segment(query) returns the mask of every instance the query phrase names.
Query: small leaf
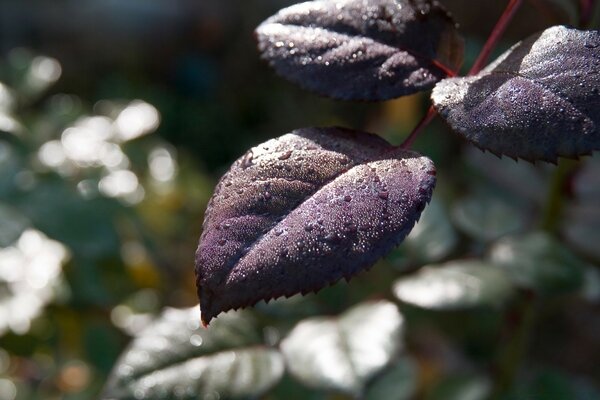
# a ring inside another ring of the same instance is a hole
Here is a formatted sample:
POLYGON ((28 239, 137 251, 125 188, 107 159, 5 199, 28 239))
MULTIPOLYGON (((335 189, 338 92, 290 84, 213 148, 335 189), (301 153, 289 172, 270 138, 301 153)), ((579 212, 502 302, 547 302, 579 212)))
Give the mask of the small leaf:
POLYGON ((432 162, 416 153, 397 149, 375 135, 337 128, 298 130, 253 148, 236 162, 219 183, 207 209, 196 260, 198 292, 205 324, 222 311, 252 305, 259 301, 315 291, 342 278, 346 279, 371 266, 401 241, 410 231, 430 198, 435 181, 435 172, 432 162))
POLYGON ((457 227, 474 239, 487 242, 498 238, 506 234, 517 231, 522 228, 523 222, 517 210, 512 207, 504 201, 489 194, 477 194, 465 198, 457 202, 454 206, 452 212, 452 218, 457 227))
POLYGON ((260 25, 256 31, 261 54, 279 74, 306 89, 331 97, 349 100, 383 100, 402 96, 429 89, 438 81, 446 76, 445 68, 457 70, 462 61, 463 43, 456 31, 454 23, 448 14, 437 1, 423 0, 322 0, 302 3, 284 9, 260 25))
POLYGON ((458 236, 448 217, 446 210, 440 201, 436 201, 434 197, 429 205, 424 211, 419 221, 405 240, 400 248, 405 249, 411 259, 421 263, 421 264, 437 262, 447 256, 455 248, 458 243, 458 236))
POLYGON ((401 357, 397 363, 389 370, 375 380, 368 388, 365 396, 365 400, 406 400, 413 399, 418 386, 418 367, 409 357, 401 357))
POLYGON ((490 252, 490 261, 504 269, 518 286, 548 294, 575 291, 583 285, 584 262, 548 234, 541 232, 536 232, 525 235, 503 238, 496 242, 490 252))
POLYGON ((454 261, 443 265, 425 267, 415 274, 397 281, 393 289, 396 296, 403 302, 423 308, 437 310, 457 310, 485 306, 498 306, 507 300, 512 293, 512 286, 506 274, 493 266, 480 261, 454 261))
POLYGON ((278 351, 258 346, 260 338, 252 320, 246 314, 225 315, 208 330, 200 328, 198 307, 188 309, 168 309, 152 324, 138 335, 118 362, 106 387, 103 399, 156 399, 203 398, 208 395, 217 398, 243 398, 259 396, 277 383, 284 372, 283 359, 278 351))
POLYGON ((361 304, 347 311, 338 318, 314 318, 301 321, 280 344, 290 373, 307 386, 320 389, 335 390, 357 395, 362 393, 367 381, 389 363, 400 349, 401 338, 403 327, 403 319, 395 305, 388 302, 383 301, 361 304))
POLYGON ((600 33, 596 31, 581 31, 561 26, 556 26, 534 35, 514 46, 476 76, 447 79, 438 83, 431 95, 436 108, 456 132, 482 149, 515 158, 556 162, 558 156, 575 157, 589 154, 600 147, 600 33))

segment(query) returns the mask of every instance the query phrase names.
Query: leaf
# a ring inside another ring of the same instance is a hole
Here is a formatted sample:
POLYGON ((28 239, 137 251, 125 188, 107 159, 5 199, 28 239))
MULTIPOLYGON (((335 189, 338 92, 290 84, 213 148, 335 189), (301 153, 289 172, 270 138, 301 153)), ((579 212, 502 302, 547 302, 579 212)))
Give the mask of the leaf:
POLYGON ((28 227, 30 227, 30 223, 27 218, 18 211, 12 207, 0 202, 0 248, 7 247, 15 242, 28 227))
POLYGON ((489 194, 477 194, 462 199, 454 205, 452 212, 452 218, 457 227, 474 239, 486 242, 491 241, 511 232, 517 231, 523 227, 523 221, 517 210, 502 200, 489 194))
POLYGON ((406 400, 413 399, 418 386, 418 366, 409 357, 401 357, 397 363, 390 370, 386 372, 368 387, 364 400, 406 400))
POLYGON ((482 149, 515 158, 556 162, 558 156, 573 157, 590 154, 594 150, 600 149, 600 33, 596 31, 581 31, 561 26, 556 26, 534 35, 514 46, 476 76, 447 79, 438 83, 432 93, 433 102, 442 117, 462 136, 482 149))
POLYGON ((458 243, 458 236, 450 221, 446 211, 442 203, 434 197, 429 205, 424 211, 419 221, 405 240, 401 247, 406 250, 411 259, 423 263, 428 263, 437 262, 447 256, 455 248, 458 243))
POLYGON ((570 292, 578 289, 582 286, 585 263, 548 234, 541 232, 535 232, 524 235, 503 238, 496 242, 490 252, 490 261, 504 269, 518 286, 547 294, 570 292))
POLYGON ((572 248, 589 258, 593 259, 596 263, 600 263, 600 248, 597 243, 600 243, 600 210, 597 202, 593 203, 578 204, 573 206, 568 209, 562 225, 564 235, 566 240, 572 248))
POLYGON ((147 399, 204 398, 208 396, 215 398, 243 398, 259 396, 277 383, 284 372, 283 358, 278 351, 259 346, 260 337, 252 321, 247 314, 225 315, 213 324, 210 330, 200 328, 200 318, 198 307, 188 309, 168 309, 152 324, 138 335, 118 362, 105 389, 102 399, 147 399))
POLYGON ((448 75, 443 69, 457 70, 462 61, 463 44, 448 13, 437 1, 421 0, 323 0, 301 3, 284 9, 261 24, 256 31, 259 49, 262 55, 279 74, 306 89, 331 97, 349 100, 383 100, 402 96, 429 89, 438 81, 448 75))
POLYGON ((428 393, 425 400, 484 400, 489 398, 492 391, 492 384, 488 378, 476 375, 451 375, 444 378, 428 393))
POLYGON ((438 310, 458 310, 486 306, 497 306, 505 302, 512 295, 512 285, 504 272, 489 264, 479 261, 454 261, 442 265, 425 267, 415 274, 399 280, 395 283, 393 290, 396 297, 403 302, 427 309, 438 310))
POLYGON ((208 206, 196 258, 197 283, 203 319, 206 324, 222 311, 252 305, 259 301, 315 291, 344 277, 348 279, 386 254, 408 234, 431 196, 435 180, 435 172, 432 162, 416 153, 397 149, 375 135, 338 128, 310 128, 298 130, 253 148, 237 161, 221 180, 208 206))
POLYGON ((400 349, 401 337, 403 329, 403 318, 394 304, 384 301, 359 304, 337 318, 317 318, 307 319, 299 323, 281 343, 281 347, 289 372, 296 378, 309 387, 320 389, 335 390, 357 395, 362 392, 368 380, 390 363, 393 358, 400 349))

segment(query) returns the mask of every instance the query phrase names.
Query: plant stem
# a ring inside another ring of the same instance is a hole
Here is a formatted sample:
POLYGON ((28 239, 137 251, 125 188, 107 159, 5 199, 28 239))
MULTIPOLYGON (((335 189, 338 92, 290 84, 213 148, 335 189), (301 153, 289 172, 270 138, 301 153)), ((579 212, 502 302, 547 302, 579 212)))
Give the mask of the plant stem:
POLYGON ((537 302, 534 293, 526 293, 512 309, 507 312, 506 317, 506 323, 508 327, 505 333, 508 338, 506 345, 498 347, 498 353, 496 365, 495 378, 493 391, 490 397, 493 400, 504 398, 511 389, 519 368, 526 353, 535 323, 536 317, 537 302))
POLYGON ((481 52, 467 75, 474 75, 480 72, 486 63, 491 53, 494 49, 498 41, 503 34, 522 2, 522 0, 510 0, 505 10, 501 16, 485 44, 481 52))
POLYGON ((554 235, 558 227, 558 223, 566 202, 564 195, 567 183, 570 178, 579 165, 577 161, 573 160, 561 159, 553 172, 550 183, 547 196, 548 200, 543 209, 541 224, 542 229, 554 235))
MULTIPOLYGON (((485 44, 475 63, 470 70, 468 75, 473 75, 479 72, 483 67, 509 23, 523 0, 510 0, 510 1, 485 44)), ((400 148, 405 149, 410 149, 416 139, 422 131, 434 118, 438 114, 433 105, 429 108, 427 113, 401 145, 400 148)), ((435 64, 441 69, 450 77, 458 76, 455 72, 442 65, 435 64)))
POLYGON ((430 123, 437 114, 437 112, 432 104, 428 109, 427 113, 400 146, 400 148, 405 149, 410 149, 422 130, 424 128, 430 123))

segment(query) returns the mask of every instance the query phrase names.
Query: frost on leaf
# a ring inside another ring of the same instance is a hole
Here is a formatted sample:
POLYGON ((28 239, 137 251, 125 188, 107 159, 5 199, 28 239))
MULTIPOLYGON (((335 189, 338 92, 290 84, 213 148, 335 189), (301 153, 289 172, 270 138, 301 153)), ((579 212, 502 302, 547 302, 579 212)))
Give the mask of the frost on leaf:
POLYGON ((256 31, 260 51, 277 73, 306 89, 331 97, 349 100, 383 100, 402 96, 429 89, 438 81, 447 76, 446 69, 457 70, 462 61, 463 43, 456 30, 454 23, 445 10, 437 1, 421 0, 322 0, 302 3, 284 9, 260 25, 256 31))
POLYGON ((514 46, 476 76, 447 79, 438 83, 432 94, 432 99, 438 111, 454 130, 480 148, 501 155, 533 161, 540 160, 555 162, 558 157, 576 157, 589 154, 600 147, 600 35, 598 31, 582 31, 561 26, 556 26, 534 35, 514 46))
POLYGON ((394 148, 376 135, 338 128, 309 128, 298 130, 255 147, 238 159, 220 181, 206 211, 202 234, 196 256, 196 274, 203 321, 207 323, 222 311, 253 305, 259 301, 315 291, 342 278, 346 279, 371 266, 401 241, 410 231, 430 198, 435 182, 435 168, 430 160, 416 153, 394 148))

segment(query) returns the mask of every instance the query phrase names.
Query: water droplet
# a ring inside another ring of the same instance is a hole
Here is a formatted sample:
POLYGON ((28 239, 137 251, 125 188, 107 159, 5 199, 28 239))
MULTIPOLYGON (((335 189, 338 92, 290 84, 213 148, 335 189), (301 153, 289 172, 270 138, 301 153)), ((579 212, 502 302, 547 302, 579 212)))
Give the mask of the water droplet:
POLYGON ((292 151, 290 150, 288 151, 287 151, 278 157, 279 160, 286 160, 290 158, 292 154, 292 151))
POLYGON ((228 242, 224 239, 219 239, 218 242, 219 246, 226 246, 224 245, 228 242))
POLYGON ((267 201, 271 199, 272 197, 271 193, 270 192, 266 192, 264 195, 265 200, 267 200, 267 201))
POLYGON ((384 200, 387 200, 389 197, 389 192, 385 191, 382 191, 378 193, 378 197, 384 200))
POLYGON ((352 199, 352 197, 348 195, 344 196, 344 201, 346 202, 350 202, 352 199))

